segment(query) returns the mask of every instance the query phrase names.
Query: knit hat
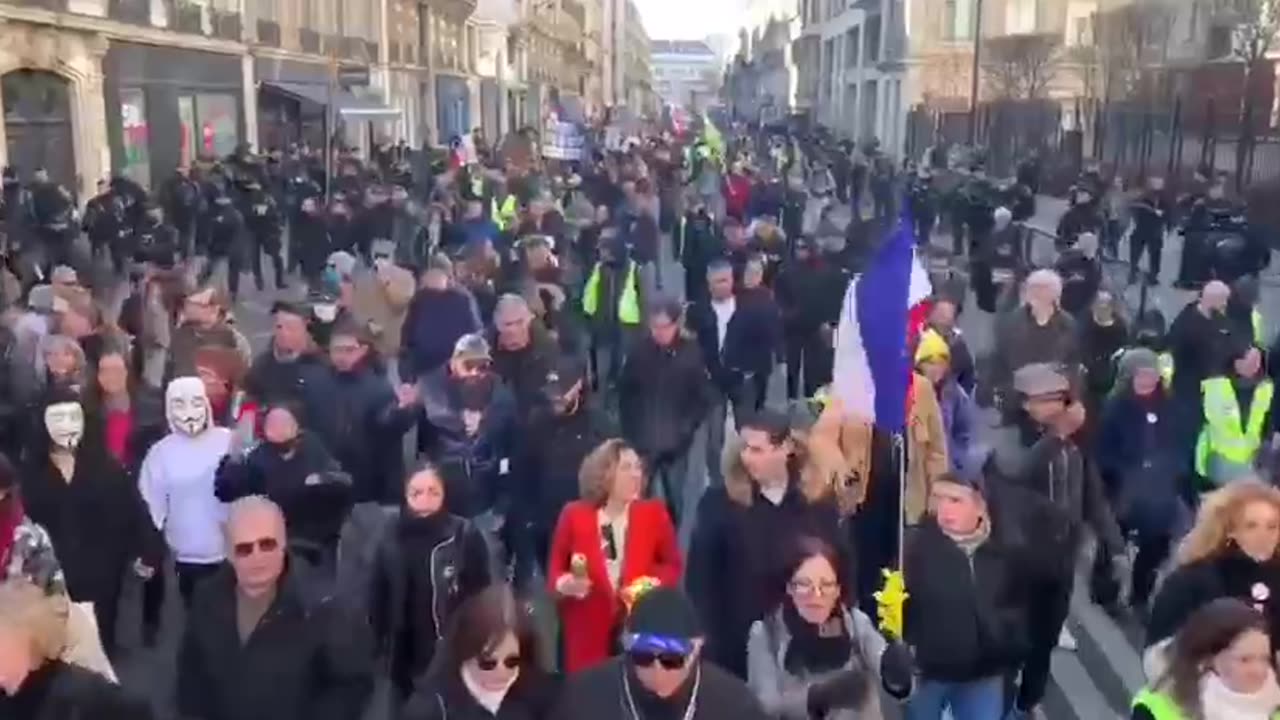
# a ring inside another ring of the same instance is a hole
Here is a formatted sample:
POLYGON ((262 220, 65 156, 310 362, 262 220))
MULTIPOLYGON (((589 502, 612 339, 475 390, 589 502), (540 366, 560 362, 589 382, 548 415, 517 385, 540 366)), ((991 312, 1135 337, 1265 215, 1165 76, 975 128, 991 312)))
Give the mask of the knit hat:
POLYGON ((1024 366, 1015 371, 1013 381, 1014 389, 1021 394, 1028 397, 1044 396, 1067 392, 1070 387, 1068 379, 1055 365, 1047 363, 1035 363, 1024 366))
POLYGON ((950 348, 947 342, 939 333, 932 329, 926 329, 920 336, 914 359, 916 364, 932 360, 950 361, 950 348))
POLYGON ((481 335, 477 333, 472 333, 460 337, 455 344, 452 355, 453 359, 465 360, 470 359, 491 360, 491 350, 488 341, 481 335))
POLYGON ((627 619, 623 637, 623 646, 627 651, 668 652, 689 654, 692 650, 694 639, 702 636, 703 632, 697 613, 692 603, 684 593, 675 588, 659 586, 644 593, 637 599, 627 619))
POLYGON ((1159 371, 1159 358, 1155 352, 1147 348, 1140 347, 1127 350, 1119 360, 1118 374, 1119 378, 1131 378, 1138 371, 1144 369, 1148 370, 1159 371))

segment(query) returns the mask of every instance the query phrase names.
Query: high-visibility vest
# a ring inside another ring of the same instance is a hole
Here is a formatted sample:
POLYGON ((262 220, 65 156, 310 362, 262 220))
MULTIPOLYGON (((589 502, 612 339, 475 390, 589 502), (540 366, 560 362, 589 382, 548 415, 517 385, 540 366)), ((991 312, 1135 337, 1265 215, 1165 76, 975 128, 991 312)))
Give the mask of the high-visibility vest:
POLYGON ((1164 387, 1168 389, 1171 385, 1174 375, 1175 366, 1172 354, 1167 352, 1162 352, 1157 355, 1157 363, 1164 387))
POLYGON ((1252 472, 1252 463, 1263 440, 1264 422, 1271 407, 1274 394, 1274 384, 1268 379, 1261 380, 1253 393, 1248 420, 1242 423, 1239 403, 1230 378, 1216 377, 1201 382, 1205 422, 1196 445, 1196 472, 1220 484, 1252 472))
POLYGON ((517 207, 514 195, 508 195, 503 201, 500 206, 496 198, 491 199, 491 215, 493 220, 498 226, 500 231, 505 231, 514 226, 517 213, 517 207))
MULTIPOLYGON (((620 323, 627 325, 639 325, 641 318, 637 277, 637 266, 635 262, 628 262, 628 269, 618 301, 617 316, 620 323)), ((601 263, 596 263, 585 285, 582 301, 584 315, 594 318, 599 310, 601 279, 600 275, 601 263)))
MULTIPOLYGON (((1132 704, 1132 708, 1144 707, 1154 720, 1185 720, 1188 716, 1177 703, 1166 694, 1153 691, 1149 689, 1144 689, 1135 696, 1132 704)), ((1280 720, 1280 711, 1272 715, 1273 720, 1280 720)))

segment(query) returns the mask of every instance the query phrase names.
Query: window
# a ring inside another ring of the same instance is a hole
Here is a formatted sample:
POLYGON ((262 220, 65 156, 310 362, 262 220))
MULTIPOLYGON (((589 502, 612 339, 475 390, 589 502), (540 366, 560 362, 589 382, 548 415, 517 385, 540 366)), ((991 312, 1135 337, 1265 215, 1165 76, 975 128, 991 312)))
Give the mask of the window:
POLYGON ((972 40, 975 27, 975 9, 973 0, 946 0, 944 11, 943 40, 964 41, 972 40))
POLYGON ((238 104, 235 96, 228 94, 200 94, 179 97, 179 115, 182 128, 182 160, 190 163, 192 150, 196 157, 208 156, 222 157, 232 153, 239 141, 238 130, 238 104))
POLYGON ((146 119, 145 97, 141 89, 121 89, 120 96, 124 156, 121 171, 124 175, 144 187, 150 186, 149 146, 149 130, 146 119))
POLYGON ((1006 6, 1006 25, 1005 30, 1007 34, 1025 34, 1034 33, 1038 26, 1038 10, 1039 0, 1011 0, 1006 6))
POLYGON ((865 59, 867 63, 877 63, 880 59, 880 52, 881 18, 878 14, 868 18, 865 24, 865 40, 864 44, 865 52, 865 59))
POLYGON ((845 66, 849 68, 856 67, 859 61, 860 47, 860 27, 855 27, 847 32, 845 44, 845 66))

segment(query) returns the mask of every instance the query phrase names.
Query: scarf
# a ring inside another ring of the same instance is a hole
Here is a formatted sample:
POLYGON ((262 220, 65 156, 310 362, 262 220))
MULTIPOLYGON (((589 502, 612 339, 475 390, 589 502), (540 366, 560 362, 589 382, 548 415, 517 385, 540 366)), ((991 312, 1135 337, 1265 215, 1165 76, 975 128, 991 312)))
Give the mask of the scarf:
POLYGON ((499 690, 489 690, 482 687, 472 678, 469 672, 464 669, 460 672, 464 687, 476 702, 491 714, 496 716, 506 696, 518 678, 520 673, 514 673, 506 686, 499 690))
POLYGON ((837 606, 827 624, 838 624, 838 632, 824 634, 821 630, 824 626, 815 625, 801 617, 792 602, 785 601, 782 608, 782 620, 791 637, 783 658, 783 664, 788 673, 798 676, 820 674, 843 668, 848 664, 854 649, 849 627, 845 627, 843 611, 837 606))
POLYGON ((966 555, 972 557, 976 550, 990 537, 990 523, 984 515, 979 521, 977 528, 972 533, 964 534, 953 534, 944 532, 966 555))
POLYGON ((1204 720, 1268 720, 1280 707, 1280 686, 1277 682, 1274 672, 1270 673, 1262 688, 1252 693, 1239 693, 1229 689, 1217 674, 1210 672, 1200 679, 1200 695, 1204 720))

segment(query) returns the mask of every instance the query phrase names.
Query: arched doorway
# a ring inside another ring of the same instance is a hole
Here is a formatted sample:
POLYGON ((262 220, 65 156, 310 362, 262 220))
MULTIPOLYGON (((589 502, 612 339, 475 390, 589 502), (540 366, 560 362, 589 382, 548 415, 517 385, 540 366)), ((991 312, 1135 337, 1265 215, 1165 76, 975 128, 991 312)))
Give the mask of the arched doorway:
POLYGON ((47 168, 51 179, 69 188, 77 188, 71 116, 70 87, 67 79, 53 72, 23 68, 6 73, 0 80, 0 90, 3 100, 8 163, 17 170, 22 180, 27 180, 37 167, 47 168))

